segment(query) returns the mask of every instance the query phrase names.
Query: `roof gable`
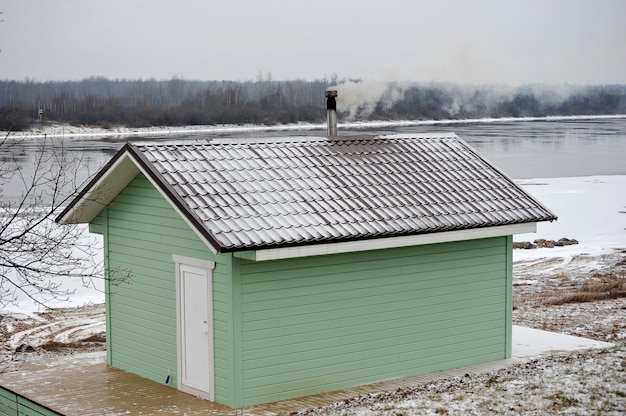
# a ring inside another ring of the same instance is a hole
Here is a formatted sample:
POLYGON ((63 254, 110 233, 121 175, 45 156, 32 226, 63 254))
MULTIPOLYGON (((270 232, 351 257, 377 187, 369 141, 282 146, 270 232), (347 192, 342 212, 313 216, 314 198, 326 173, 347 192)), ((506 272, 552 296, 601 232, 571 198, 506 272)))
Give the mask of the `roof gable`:
MULTIPOLYGON (((555 216, 454 134, 441 135, 316 138, 294 138, 214 141, 203 143, 149 144, 139 143, 125 146, 123 150, 138 168, 142 170, 188 221, 218 251, 227 252, 427 234, 553 220, 555 216)), ((79 197, 59 217, 60 221, 71 222, 91 221, 88 215, 77 215, 77 208, 91 199, 85 197, 111 180, 119 181, 119 175, 111 174, 112 164, 84 194, 82 202, 79 197)))

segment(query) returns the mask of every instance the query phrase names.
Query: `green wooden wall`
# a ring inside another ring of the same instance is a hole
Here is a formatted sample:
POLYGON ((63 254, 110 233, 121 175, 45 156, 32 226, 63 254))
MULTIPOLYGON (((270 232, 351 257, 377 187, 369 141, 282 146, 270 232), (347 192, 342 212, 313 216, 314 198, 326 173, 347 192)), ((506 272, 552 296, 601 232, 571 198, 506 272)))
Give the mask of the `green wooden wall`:
POLYGON ((511 236, 384 250, 254 263, 228 254, 213 255, 141 173, 91 224, 91 230, 104 234, 106 267, 128 269, 134 274, 130 282, 109 286, 107 290, 108 358, 110 364, 161 383, 171 374, 171 387, 177 387, 175 268, 172 254, 215 261, 214 290, 215 399, 234 408, 333 390, 400 376, 408 376, 504 358, 511 354, 511 236))
POLYGON ((169 386, 178 386, 176 339, 176 308, 175 265, 172 258, 174 254, 195 258, 216 261, 216 266, 213 272, 215 357, 216 401, 223 403, 232 402, 232 344, 231 300, 230 256, 214 256, 169 204, 143 175, 139 174, 92 223, 90 230, 104 234, 106 268, 110 270, 131 271, 132 277, 128 283, 107 284, 107 357, 109 364, 161 383, 170 375, 169 386))
POLYGON ((478 240, 260 263, 241 261, 241 401, 243 406, 329 391, 401 376, 409 376, 510 357, 510 237, 478 240))
POLYGON ((0 387, 0 415, 5 416, 58 416, 58 413, 40 405, 22 396, 4 388, 0 387))

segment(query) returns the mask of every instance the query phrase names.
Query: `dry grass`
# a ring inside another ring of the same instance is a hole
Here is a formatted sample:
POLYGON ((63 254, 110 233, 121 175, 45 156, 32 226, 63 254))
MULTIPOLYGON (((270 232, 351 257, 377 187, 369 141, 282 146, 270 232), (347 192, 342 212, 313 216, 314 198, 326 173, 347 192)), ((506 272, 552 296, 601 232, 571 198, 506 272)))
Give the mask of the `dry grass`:
POLYGON ((80 342, 85 343, 94 343, 92 342, 99 343, 105 343, 106 341, 106 335, 103 333, 99 334, 95 334, 81 340, 80 342))
POLYGON ((564 291, 559 291, 544 293, 540 296, 545 300, 541 301, 544 305, 555 306, 571 303, 578 303, 591 302, 614 299, 626 297, 626 279, 622 273, 607 272, 609 273, 594 273, 591 280, 584 283, 579 287, 564 291))
POLYGON ((76 342, 72 342, 66 343, 54 341, 49 341, 43 344, 38 347, 46 351, 51 352, 61 352, 71 350, 82 350, 88 346, 93 346, 98 344, 102 344, 106 342, 106 337, 100 334, 96 334, 76 342))
POLYGON ((49 341, 39 346, 39 348, 49 352, 57 352, 80 348, 84 344, 74 342, 70 343, 65 343, 54 341, 49 341))

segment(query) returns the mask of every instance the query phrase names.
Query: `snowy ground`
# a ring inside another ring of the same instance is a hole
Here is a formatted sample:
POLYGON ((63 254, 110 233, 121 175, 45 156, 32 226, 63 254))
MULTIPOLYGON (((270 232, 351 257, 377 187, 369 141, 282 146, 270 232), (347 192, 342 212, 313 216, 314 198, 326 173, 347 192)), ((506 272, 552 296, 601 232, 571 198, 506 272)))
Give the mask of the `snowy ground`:
MULTIPOLYGON (((506 369, 462 378, 437 381, 407 389, 359 397, 319 409, 303 409, 300 414, 361 415, 525 414, 530 415, 555 414, 626 414, 626 176, 596 176, 590 177, 520 180, 520 184, 560 217, 555 223, 539 224, 536 234, 514 236, 515 241, 533 241, 538 238, 557 240, 564 237, 577 239, 580 244, 563 247, 514 250, 514 305, 513 324, 615 343, 615 348, 557 353, 506 369)), ((103 295, 92 290, 78 288, 77 294, 68 302, 55 304, 56 309, 39 312, 26 304, 0 312, 0 371, 18 371, 24 360, 49 359, 78 352, 105 350, 103 295), (21 344, 33 346, 34 352, 14 352, 21 344)))
MULTIPOLYGON (((215 134, 223 132, 234 133, 242 132, 246 133, 268 131, 294 131, 317 130, 326 131, 327 123, 298 123, 266 126, 260 125, 201 125, 172 127, 168 126, 133 128, 119 126, 107 128, 88 126, 76 126, 53 122, 44 122, 24 131, 10 133, 12 137, 23 138, 105 138, 114 138, 125 139, 135 137, 168 136, 198 134, 215 134)), ((391 127, 403 127, 428 125, 482 123, 517 121, 595 120, 604 119, 626 118, 626 115, 580 115, 576 116, 515 117, 489 118, 471 119, 415 120, 359 121, 348 121, 338 124, 339 129, 369 129, 391 127)), ((0 137, 6 136, 8 132, 0 130, 0 137)))
MULTIPOLYGON (((11 137, 18 138, 65 138, 70 139, 117 138, 121 140, 135 137, 168 136, 202 134, 217 134, 222 132, 235 133, 243 132, 282 131, 325 130, 326 124, 304 123, 298 123, 283 125, 264 126, 260 125, 206 125, 171 127, 167 126, 134 128, 119 126, 108 128, 84 126, 74 126, 66 124, 50 123, 44 123, 37 125, 30 129, 18 132, 11 132, 11 137)), ((0 132, 0 137, 4 137, 8 132, 0 132)))

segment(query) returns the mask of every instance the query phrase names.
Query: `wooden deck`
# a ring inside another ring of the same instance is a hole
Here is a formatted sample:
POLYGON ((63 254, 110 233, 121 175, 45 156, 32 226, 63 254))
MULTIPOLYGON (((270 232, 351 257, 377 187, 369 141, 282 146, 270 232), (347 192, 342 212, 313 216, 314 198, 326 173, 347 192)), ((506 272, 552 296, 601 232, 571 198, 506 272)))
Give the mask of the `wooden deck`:
POLYGON ((0 386, 5 388, 37 404, 63 415, 149 415, 153 414, 174 415, 283 415, 300 410, 322 406, 363 394, 395 389, 401 387, 418 385, 435 379, 462 376, 467 373, 488 371, 509 365, 515 360, 503 360, 485 364, 416 377, 392 380, 339 391, 239 409, 234 409, 204 400, 169 387, 121 370, 109 367, 105 363, 105 353, 91 353, 74 355, 50 362, 34 361, 23 366, 18 371, 0 374, 0 386))
POLYGON ((227 407, 200 399, 193 396, 127 372, 106 366, 104 353, 80 354, 49 362, 38 361, 27 363, 16 372, 0 374, 0 385, 38 404, 63 415, 82 415, 153 414, 159 413, 166 415, 232 414, 233 410, 227 407))

